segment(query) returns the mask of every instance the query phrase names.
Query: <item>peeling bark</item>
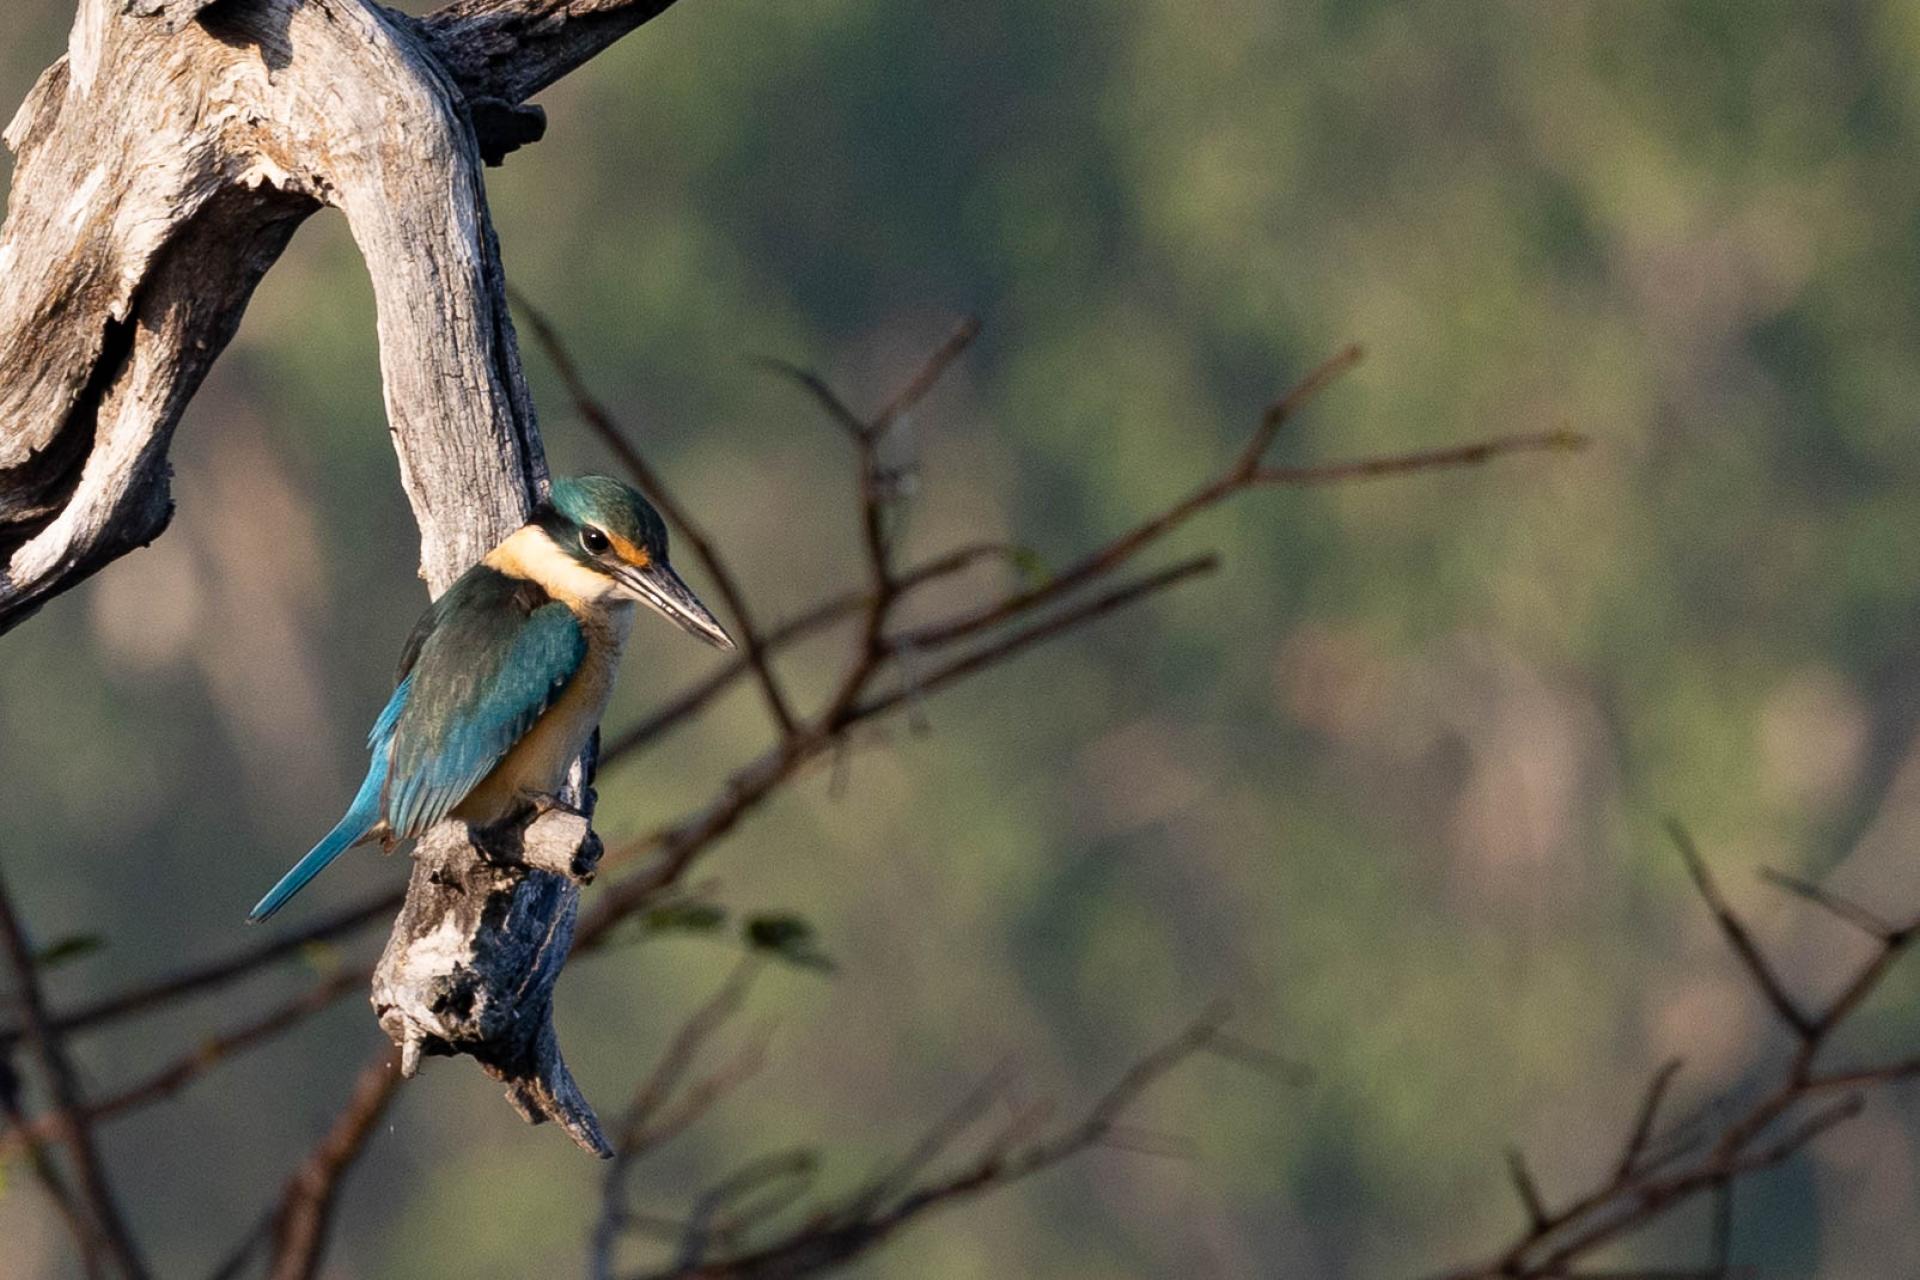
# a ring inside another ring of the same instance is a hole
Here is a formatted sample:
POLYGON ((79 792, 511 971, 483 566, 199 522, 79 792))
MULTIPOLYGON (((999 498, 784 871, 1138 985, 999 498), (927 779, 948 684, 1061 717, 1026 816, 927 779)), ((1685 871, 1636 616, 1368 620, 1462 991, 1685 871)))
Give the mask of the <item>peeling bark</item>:
MULTIPOLYGON (((524 100, 666 8, 664 0, 465 0, 419 21, 362 0, 80 0, 67 52, 35 84, 3 137, 18 159, 0 246, 0 633, 107 563, 159 536, 172 514, 166 451, 183 410, 237 329, 250 295, 301 221, 325 204, 343 210, 374 282, 386 407, 404 485, 421 530, 421 574, 436 594, 524 519, 547 474, 508 308, 481 168, 541 136, 545 115, 524 100)), ((441 827, 420 844, 411 888, 374 986, 380 1018, 415 1068, 423 1052, 467 1052, 509 1085, 509 1097, 530 1119, 555 1118, 589 1151, 606 1145, 561 1061, 550 1025, 551 990, 568 952, 579 892, 599 848, 585 818, 551 814, 520 835, 516 859, 486 854, 460 829, 441 827)), ((583 765, 576 798, 590 803, 583 765)))

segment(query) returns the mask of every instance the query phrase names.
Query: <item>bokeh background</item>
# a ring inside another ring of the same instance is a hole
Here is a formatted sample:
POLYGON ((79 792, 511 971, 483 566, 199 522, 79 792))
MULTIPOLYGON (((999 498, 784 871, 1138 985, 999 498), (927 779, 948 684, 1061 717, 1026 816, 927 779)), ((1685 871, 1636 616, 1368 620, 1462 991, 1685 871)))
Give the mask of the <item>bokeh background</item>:
MULTIPOLYGON (((1371 356, 1282 442, 1289 459, 1322 459, 1561 426, 1592 435, 1590 452, 1331 492, 1255 494, 1203 520, 1159 554, 1220 548, 1223 573, 934 700, 931 732, 860 753, 838 799, 822 774, 789 791, 705 864, 729 908, 803 912, 838 968, 774 973, 753 1008, 775 1031, 773 1067, 641 1176, 656 1209, 766 1149, 818 1144, 841 1182, 867 1173, 1003 1058, 1066 1108, 1218 994, 1236 1000, 1242 1033, 1314 1068, 1304 1089, 1203 1063, 1157 1089, 1138 1121, 1192 1142, 1185 1158, 1105 1153, 913 1230, 852 1275, 952 1277, 1405 1276, 1484 1252, 1518 1225, 1499 1152, 1524 1145, 1551 1194, 1603 1166, 1653 1063, 1684 1055, 1694 1098, 1734 1086, 1772 1042, 1659 831, 1682 816, 1795 973, 1818 990, 1853 953, 1850 939, 1753 883, 1762 863, 1823 877, 1896 913, 1920 905, 1920 504, 1920 11, 1909 3, 1106 0, 1102 3, 689 0, 545 96, 551 133, 490 178, 510 277, 567 332, 590 379, 730 551, 763 616, 786 616, 859 572, 843 442, 754 357, 795 359, 871 405, 966 311, 985 319, 984 340, 911 423, 923 470, 908 547, 1006 536, 1054 563, 1178 495, 1230 455, 1268 395, 1350 340, 1371 356)), ((359 743, 425 593, 383 422, 369 287, 342 220, 329 212, 303 228, 179 433, 174 528, 0 641, 0 858, 41 938, 99 934, 108 945, 51 975, 63 1003, 250 942, 245 907, 337 814, 364 764, 359 743)), ((523 1128, 470 1064, 436 1064, 405 1091, 343 1200, 332 1277, 568 1275, 580 1261, 601 1172, 553 1131, 523 1128)), ((379 1032, 356 999, 107 1133, 107 1151, 165 1275, 204 1271, 331 1116, 379 1032)), ((1914 1098, 1890 1094, 1841 1136, 1741 1193, 1738 1254, 1781 1275, 1920 1275, 1914 1098)), ((560 990, 559 1028, 587 1092, 611 1112, 670 1031, 736 959, 724 937, 635 945, 572 967, 560 990)), ((709 719, 602 779, 604 828, 634 835, 700 801, 768 732, 747 688, 709 719)), ((375 945, 372 936, 236 991, 81 1042, 88 1080, 107 1089, 375 945)), ((0 1275, 64 1276, 66 1243, 27 1180, 0 1194, 0 1275)), ((8 0, 0 96, 10 106, 62 47, 70 0, 8 0)), ((629 663, 609 724, 629 724, 710 659, 656 627, 629 663)), ((611 467, 529 351, 556 468, 611 467)), ((403 865, 357 854, 309 889, 290 921, 401 881, 403 865)), ((1902 977, 1866 1016, 1862 1049, 1912 1043, 1920 992, 1902 977)), ((830 644, 790 664, 803 689, 831 676, 830 644)), ((1674 1262, 1686 1229, 1635 1255, 1674 1262)))

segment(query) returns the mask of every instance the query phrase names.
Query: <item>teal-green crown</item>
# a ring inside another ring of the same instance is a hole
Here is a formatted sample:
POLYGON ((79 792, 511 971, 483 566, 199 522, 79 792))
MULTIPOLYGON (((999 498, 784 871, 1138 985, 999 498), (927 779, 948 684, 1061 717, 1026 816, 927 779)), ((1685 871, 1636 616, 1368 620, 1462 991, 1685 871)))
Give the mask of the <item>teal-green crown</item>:
MULTIPOLYGON (((576 527, 594 527, 645 551, 650 558, 665 563, 668 558, 668 533, 663 519, 639 492, 623 482, 610 477, 591 475, 556 479, 552 486, 550 504, 557 514, 576 527)), ((572 545, 572 539, 555 539, 572 545)))

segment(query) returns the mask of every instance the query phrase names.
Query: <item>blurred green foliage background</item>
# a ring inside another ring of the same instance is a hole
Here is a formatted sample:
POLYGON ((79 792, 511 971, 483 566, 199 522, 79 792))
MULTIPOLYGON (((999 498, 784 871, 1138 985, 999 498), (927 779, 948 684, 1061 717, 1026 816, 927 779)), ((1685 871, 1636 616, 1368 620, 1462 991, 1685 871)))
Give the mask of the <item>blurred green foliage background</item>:
MULTIPOLYGON (((932 702, 932 731, 856 755, 844 796, 815 775, 740 830, 706 866, 728 907, 803 912, 838 969, 775 974, 753 1007, 776 1030, 773 1068, 642 1175, 657 1209, 768 1148, 818 1144, 839 1182, 867 1174, 1003 1058, 1065 1109, 1220 993, 1242 1009, 1239 1031, 1314 1068, 1302 1090, 1203 1063, 1156 1091, 1139 1122, 1193 1140, 1188 1159, 1107 1153, 917 1228, 855 1276, 1403 1276, 1489 1250, 1519 1224, 1499 1151, 1524 1145, 1551 1195, 1603 1167, 1653 1063, 1683 1055, 1694 1097, 1734 1086, 1770 1037, 1658 830, 1681 815, 1792 970, 1817 990, 1854 954, 1852 940, 1751 881, 1762 863, 1819 875, 1894 912, 1920 905, 1920 503, 1920 10, 1909 3, 1115 0, 1097 4, 689 0, 546 95, 551 133, 490 178, 510 277, 565 330, 590 378, 733 556, 763 616, 786 616, 859 573, 845 448, 805 400, 754 365, 765 354, 821 368, 859 404, 874 404, 965 311, 985 318, 984 341, 911 424, 924 471, 908 546, 1007 536, 1055 563, 1177 496, 1230 456, 1270 395, 1349 340, 1371 358, 1287 433, 1284 456, 1308 461, 1566 426, 1596 439, 1590 452, 1330 492, 1254 494, 1185 531, 1158 558, 1219 547, 1225 571, 932 702)), ((65 1003, 249 942, 244 909, 336 817, 363 765, 360 742, 424 592, 383 420, 369 286, 342 219, 328 212, 304 227, 179 434, 174 529, 0 641, 0 858, 40 936, 109 939, 52 976, 65 1003)), ((346 1195, 330 1276, 565 1275, 577 1269, 601 1171, 550 1130, 525 1129, 469 1063, 435 1065, 407 1089, 346 1195)), ((379 1033, 357 999, 106 1134, 108 1151, 165 1275, 198 1274, 239 1233, 335 1109, 379 1033)), ((1920 1275, 1920 1149, 1907 1096, 1742 1193, 1738 1254, 1781 1275, 1920 1275)), ((560 990, 559 1029, 587 1092, 608 1112, 735 956, 719 939, 632 946, 572 967, 560 990)), ((768 732, 746 687, 699 726, 601 780, 608 836, 639 833, 699 802, 768 732)), ((345 960, 317 951, 268 981, 82 1042, 88 1079, 108 1088, 345 960)), ((71 0, 11 0, 0 52, 0 98, 11 105, 62 47, 71 0)), ((0 1199, 0 1274, 59 1276, 66 1242, 17 1176, 0 1199)), ((657 626, 629 662, 609 725, 629 724, 710 660, 657 626)), ((528 351, 556 469, 609 469, 536 353, 528 351)), ((356 854, 296 904, 307 916, 402 879, 404 866, 356 854)), ((1912 1042, 1916 987, 1902 978, 1868 1014, 1862 1049, 1912 1042)), ((841 648, 822 644, 789 664, 801 688, 823 689, 841 648)), ((1684 1228, 1625 1260, 1687 1258, 1684 1228)))

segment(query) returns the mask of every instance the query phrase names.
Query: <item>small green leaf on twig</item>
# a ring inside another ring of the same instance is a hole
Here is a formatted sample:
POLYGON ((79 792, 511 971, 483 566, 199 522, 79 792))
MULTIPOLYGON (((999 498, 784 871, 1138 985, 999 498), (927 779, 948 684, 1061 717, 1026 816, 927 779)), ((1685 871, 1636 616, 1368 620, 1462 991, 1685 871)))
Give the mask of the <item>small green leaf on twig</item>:
POLYGON ((663 905, 648 912, 643 916, 644 928, 650 934, 680 932, 701 933, 713 931, 725 923, 727 914, 724 908, 708 902, 691 901, 663 905))
POLYGON ((43 969, 48 969, 83 958, 103 949, 106 945, 105 938, 96 934, 77 934, 62 938, 40 949, 34 956, 36 964, 43 969))
POLYGON ((793 913, 769 913, 753 916, 746 921, 743 932, 745 940, 752 949, 767 953, 794 965, 821 971, 831 971, 835 966, 829 957, 818 948, 816 930, 807 920, 793 913))

